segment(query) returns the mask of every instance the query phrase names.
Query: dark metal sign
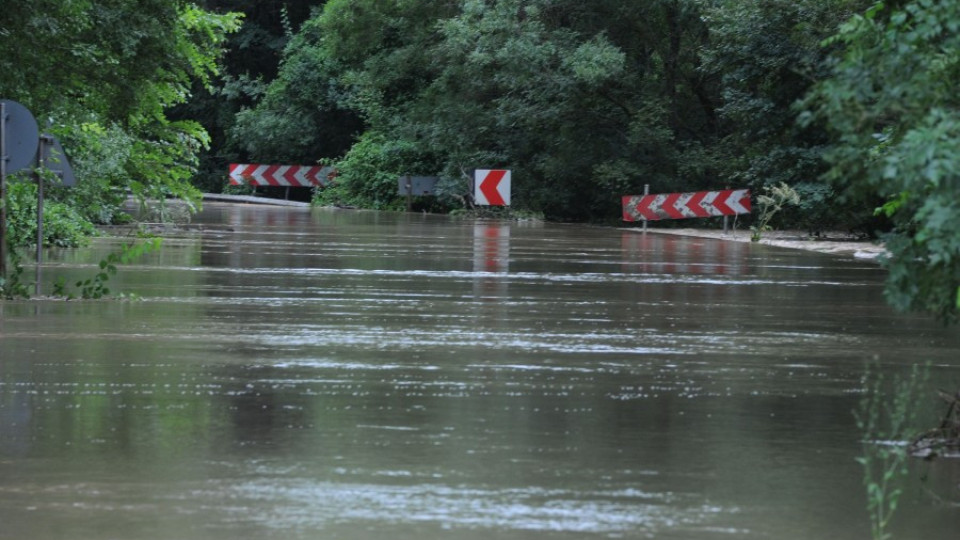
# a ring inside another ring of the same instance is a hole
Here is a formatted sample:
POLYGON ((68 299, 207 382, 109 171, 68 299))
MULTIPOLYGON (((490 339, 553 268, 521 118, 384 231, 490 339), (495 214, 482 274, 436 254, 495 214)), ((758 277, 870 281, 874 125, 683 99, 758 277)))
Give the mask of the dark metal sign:
MULTIPOLYGON (((0 100, 0 279, 6 276, 7 237, 6 224, 6 175, 30 168, 48 169, 59 177, 63 186, 74 186, 77 182, 61 145, 53 136, 44 134, 41 139, 37 124, 33 116, 27 108, 13 100, 0 100)), ((38 173, 36 177, 37 185, 37 241, 36 290, 39 295, 43 239, 43 210, 44 188, 43 175, 38 173)))
POLYGON ((399 195, 411 195, 415 196, 432 195, 436 195, 436 185, 440 178, 433 176, 403 176, 398 179, 399 195))
POLYGON ((26 107, 15 101, 9 100, 0 100, 3 105, 4 116, 3 120, 4 128, 3 147, 2 151, 6 162, 6 173, 10 174, 32 166, 36 159, 39 136, 39 132, 37 124, 33 116, 26 107))
POLYGON ((61 181, 62 186, 70 187, 75 186, 77 182, 69 162, 61 145, 57 139, 50 135, 44 134, 40 147, 40 165, 55 174, 61 181))

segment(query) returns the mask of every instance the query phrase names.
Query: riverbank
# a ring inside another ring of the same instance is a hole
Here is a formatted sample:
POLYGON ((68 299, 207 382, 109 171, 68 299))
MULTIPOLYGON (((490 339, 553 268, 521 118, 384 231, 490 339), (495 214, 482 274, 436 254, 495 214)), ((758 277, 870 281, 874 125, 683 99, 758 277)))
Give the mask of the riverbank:
MULTIPOLYGON (((759 243, 766 245, 853 257, 859 259, 876 259, 886 252, 883 244, 877 241, 862 240, 853 235, 836 232, 824 234, 818 237, 812 237, 804 231, 788 230, 784 231, 771 231, 764 233, 759 243)), ((710 238, 728 241, 751 242, 751 232, 747 230, 732 230, 725 233, 721 230, 684 228, 680 229, 669 229, 648 227, 647 233, 710 238)), ((632 228, 628 229, 642 235, 642 229, 632 228)))

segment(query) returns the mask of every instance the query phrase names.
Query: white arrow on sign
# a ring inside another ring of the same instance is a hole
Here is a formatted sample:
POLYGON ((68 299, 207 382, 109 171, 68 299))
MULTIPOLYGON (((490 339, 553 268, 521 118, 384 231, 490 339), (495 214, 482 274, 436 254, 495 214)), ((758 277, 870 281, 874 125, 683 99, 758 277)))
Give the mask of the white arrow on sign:
POLYGON ((475 171, 475 190, 474 197, 477 205, 502 206, 510 206, 511 184, 511 170, 487 170, 479 169, 475 171))

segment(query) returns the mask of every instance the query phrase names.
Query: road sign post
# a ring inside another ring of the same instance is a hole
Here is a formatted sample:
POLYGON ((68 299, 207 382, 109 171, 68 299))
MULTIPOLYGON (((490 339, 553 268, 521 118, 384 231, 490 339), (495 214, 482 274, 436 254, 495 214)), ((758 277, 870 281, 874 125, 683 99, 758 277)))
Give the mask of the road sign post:
POLYGON ((38 168, 36 172, 37 190, 37 216, 36 258, 35 277, 35 295, 39 296, 40 292, 41 272, 43 237, 43 218, 44 196, 44 181, 43 177, 44 159, 49 138, 45 135, 39 140, 38 163, 38 168))
POLYGON ((6 204, 7 200, 6 195, 6 164, 7 160, 6 145, 7 141, 6 132, 6 103, 0 100, 0 278, 5 279, 6 273, 6 204))
POLYGON ((412 211, 413 199, 414 196, 428 196, 436 194, 436 184, 440 181, 440 177, 434 176, 414 176, 406 175, 398 178, 398 194, 406 197, 406 204, 408 212, 412 211))
POLYGON ((46 169, 60 178, 62 185, 71 187, 77 183, 62 147, 52 135, 44 134, 40 135, 36 121, 28 109, 15 101, 7 100, 0 100, 0 279, 6 275, 6 261, 8 252, 6 220, 7 211, 7 175, 28 168, 37 166, 36 178, 38 187, 37 215, 36 282, 36 294, 40 292, 40 266, 42 262, 44 191, 43 173, 46 169))
POLYGON ((7 199, 6 179, 7 174, 16 172, 31 165, 35 159, 39 140, 39 129, 33 116, 25 107, 16 101, 8 100, 0 100, 0 277, 6 276, 7 241, 6 219, 7 199))
POLYGON ((6 103, 0 100, 0 278, 5 279, 6 273, 6 204, 7 200, 6 195, 6 164, 7 160, 6 145, 7 141, 6 132, 6 103))
MULTIPOLYGON (((649 184, 645 184, 644 187, 644 195, 645 197, 649 195, 649 184)), ((647 220, 643 220, 643 233, 645 234, 647 231, 647 220)))

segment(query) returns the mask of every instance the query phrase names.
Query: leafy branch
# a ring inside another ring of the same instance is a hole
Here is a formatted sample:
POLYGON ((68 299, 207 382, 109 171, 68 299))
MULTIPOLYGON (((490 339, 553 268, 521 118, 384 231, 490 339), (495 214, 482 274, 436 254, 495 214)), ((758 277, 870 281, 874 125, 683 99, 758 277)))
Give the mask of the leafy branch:
MULTIPOLYGON (((118 271, 117 265, 129 263, 159 248, 163 239, 154 237, 138 244, 123 244, 119 251, 113 252, 99 262, 99 271, 92 277, 75 281, 75 287, 79 289, 80 299, 100 299, 111 294, 108 284, 112 276, 116 275, 118 271)), ((73 294, 68 292, 65 280, 61 278, 54 286, 54 296, 60 296, 69 299, 77 298, 73 294)))

